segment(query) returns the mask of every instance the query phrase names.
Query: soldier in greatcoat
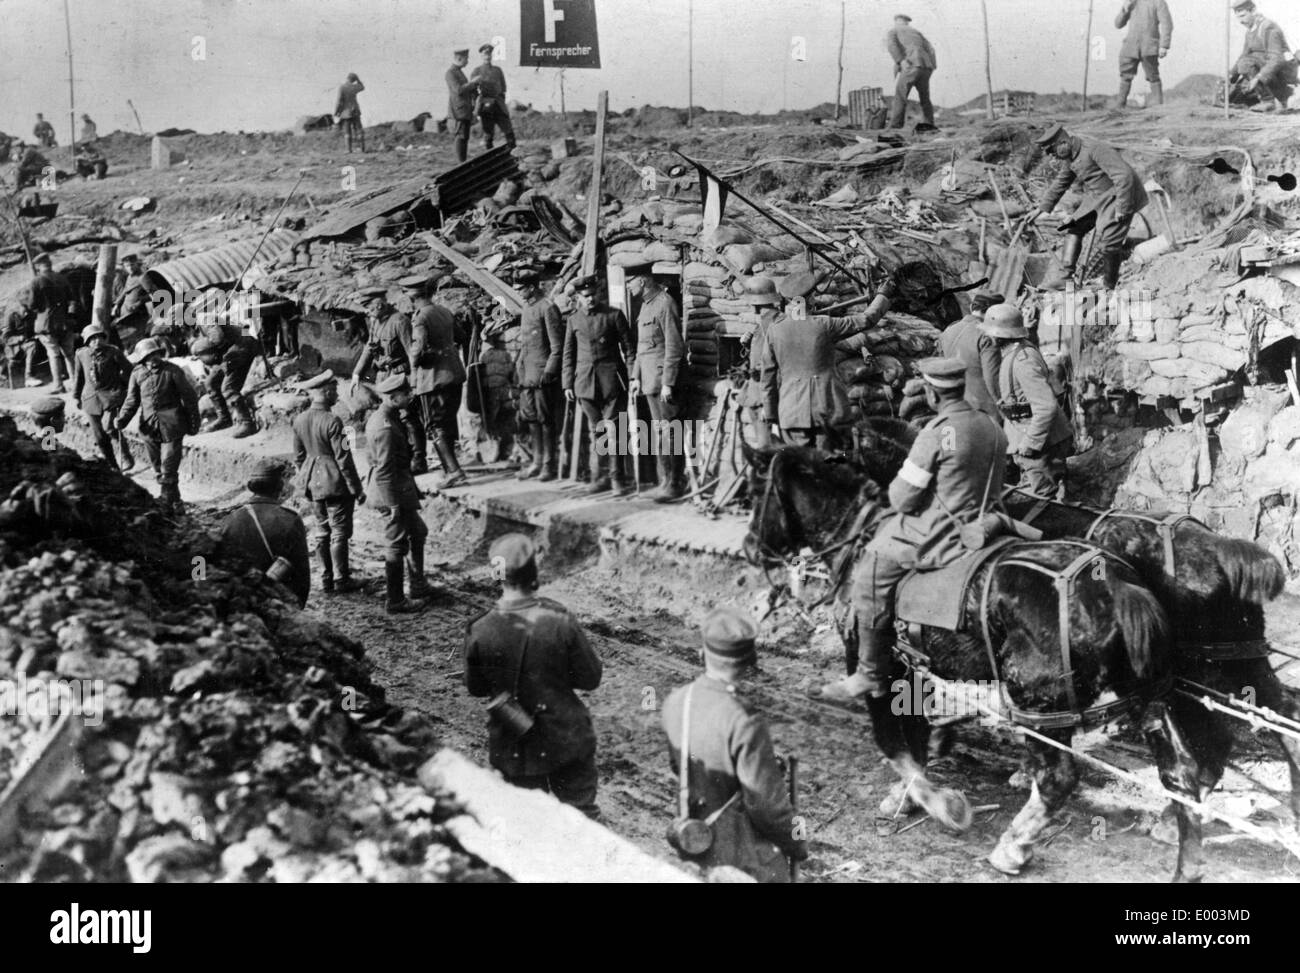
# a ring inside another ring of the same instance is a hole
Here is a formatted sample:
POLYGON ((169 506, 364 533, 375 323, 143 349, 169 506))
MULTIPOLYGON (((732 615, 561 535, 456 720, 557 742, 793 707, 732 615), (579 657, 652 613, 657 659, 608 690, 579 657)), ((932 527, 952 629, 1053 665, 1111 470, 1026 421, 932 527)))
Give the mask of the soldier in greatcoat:
POLYGON ((445 489, 464 483, 466 479, 456 455, 457 443, 452 432, 461 403, 467 372, 458 348, 463 339, 458 318, 450 309, 429 299, 421 285, 414 296, 416 310, 411 325, 410 363, 412 391, 418 421, 422 426, 426 440, 431 442, 444 471, 438 487, 445 489))
POLYGON ((939 337, 939 352, 941 356, 960 359, 966 366, 965 391, 966 399, 974 407, 994 416, 998 416, 994 392, 996 388, 1000 366, 1000 356, 996 340, 979 329, 988 308, 1004 302, 1002 295, 979 291, 972 297, 970 313, 944 330, 939 337))
POLYGON ((474 102, 479 90, 479 83, 468 79, 463 71, 468 63, 469 53, 468 48, 454 51, 452 66, 444 73, 449 95, 448 120, 453 127, 453 135, 457 162, 465 162, 467 158, 467 147, 474 116, 474 102))
POLYGON ((655 502, 666 503, 674 501, 685 492, 685 431, 679 429, 675 437, 667 425, 681 413, 681 394, 677 380, 685 373, 686 347, 682 332, 681 315, 673 296, 654 278, 649 265, 629 268, 628 289, 632 296, 641 300, 636 325, 636 350, 630 365, 630 396, 644 396, 651 416, 659 483, 655 502))
POLYGON ((516 284, 520 287, 526 305, 521 315, 518 350, 514 363, 515 381, 519 392, 517 416, 520 424, 528 428, 533 457, 531 465, 519 472, 518 479, 536 478, 543 482, 556 480, 558 473, 558 438, 563 420, 560 380, 565 336, 565 325, 556 306, 542 291, 535 271, 527 270, 516 275, 516 284))

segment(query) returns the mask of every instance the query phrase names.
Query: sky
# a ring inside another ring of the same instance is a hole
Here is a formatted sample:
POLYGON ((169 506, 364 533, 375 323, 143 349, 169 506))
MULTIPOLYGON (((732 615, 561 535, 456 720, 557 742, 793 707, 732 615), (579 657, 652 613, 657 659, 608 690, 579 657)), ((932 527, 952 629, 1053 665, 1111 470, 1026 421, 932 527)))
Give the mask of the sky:
MULTIPOLYGON (((137 128, 128 100, 132 101, 146 132, 181 126, 207 132, 287 129, 299 115, 332 113, 336 89, 348 72, 356 72, 368 88, 359 98, 366 124, 412 117, 422 111, 446 115, 446 92, 442 79, 453 50, 505 37, 510 97, 544 110, 560 108, 560 71, 519 66, 520 0, 69 0, 77 115, 88 111, 103 132, 137 128)), ((841 10, 839 0, 596 0, 603 68, 564 72, 566 106, 591 108, 603 87, 615 111, 646 104, 686 106, 689 62, 694 61, 694 104, 751 113, 810 107, 835 98, 841 10), (790 57, 795 37, 802 38, 806 60, 790 57)), ((1088 63, 1090 93, 1115 93, 1122 31, 1113 28, 1122 0, 1094 0, 1093 30, 1088 30, 1090 0, 987 0, 994 87, 1053 92, 1081 90, 1090 35, 1096 57, 1088 63)), ((962 104, 985 91, 981 0, 846 0, 843 91, 864 86, 892 87, 892 66, 882 44, 895 13, 906 12, 937 49, 939 67, 931 82, 938 105, 962 104)), ((67 42, 61 0, 0 0, 0 130, 27 136, 39 110, 55 124, 61 144, 69 139, 67 42)), ((1224 72, 1226 0, 1168 0, 1175 19, 1173 47, 1163 66, 1167 86, 1195 73, 1224 72)), ((1300 8, 1290 0, 1260 0, 1261 11, 1300 41, 1300 8)), ((1243 29, 1233 21, 1231 43, 1234 57, 1242 42, 1243 29)))

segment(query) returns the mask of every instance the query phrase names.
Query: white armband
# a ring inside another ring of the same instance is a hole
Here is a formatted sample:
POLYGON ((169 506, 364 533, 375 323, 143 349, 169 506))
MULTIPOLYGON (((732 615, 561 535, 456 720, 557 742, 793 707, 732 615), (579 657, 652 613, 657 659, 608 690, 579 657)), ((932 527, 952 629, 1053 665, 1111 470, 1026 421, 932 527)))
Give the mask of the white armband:
POLYGON ((918 489, 924 489, 928 487, 933 477, 931 473, 918 466, 908 459, 904 463, 898 474, 899 479, 918 489))

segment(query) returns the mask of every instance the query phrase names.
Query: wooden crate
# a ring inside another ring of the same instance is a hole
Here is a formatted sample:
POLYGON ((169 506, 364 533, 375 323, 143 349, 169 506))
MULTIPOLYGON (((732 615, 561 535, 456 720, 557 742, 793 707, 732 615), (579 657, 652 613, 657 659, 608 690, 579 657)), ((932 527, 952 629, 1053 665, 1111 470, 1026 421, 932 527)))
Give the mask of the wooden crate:
POLYGON ((848 96, 849 106, 849 118, 851 126, 864 129, 868 127, 870 116, 885 106, 882 89, 878 87, 867 87, 850 91, 848 96))

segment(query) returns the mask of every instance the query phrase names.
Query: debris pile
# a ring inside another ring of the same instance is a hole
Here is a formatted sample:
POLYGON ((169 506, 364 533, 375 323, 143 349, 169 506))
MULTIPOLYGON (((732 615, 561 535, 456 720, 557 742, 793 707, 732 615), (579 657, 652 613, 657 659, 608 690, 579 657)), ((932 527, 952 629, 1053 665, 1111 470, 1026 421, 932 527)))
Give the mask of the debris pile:
MULTIPOLYGON (((58 679, 84 686, 78 759, 84 773, 45 806, 28 806, 16 842, 0 854, 3 875, 30 880, 443 881, 490 879, 495 874, 457 848, 440 825, 456 809, 417 786, 413 771, 435 748, 435 736, 426 719, 385 704, 383 690, 370 680, 360 646, 290 605, 285 590, 255 572, 237 576, 204 559, 210 543, 197 525, 177 526, 160 518, 147 494, 128 480, 66 452, 44 450, 8 423, 0 427, 0 493, 17 495, 0 515, 0 687, 24 686, 29 697, 58 679)), ((0 792, 22 775, 36 755, 29 751, 51 719, 22 700, 15 716, 0 720, 0 792)))

